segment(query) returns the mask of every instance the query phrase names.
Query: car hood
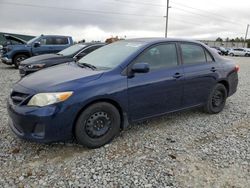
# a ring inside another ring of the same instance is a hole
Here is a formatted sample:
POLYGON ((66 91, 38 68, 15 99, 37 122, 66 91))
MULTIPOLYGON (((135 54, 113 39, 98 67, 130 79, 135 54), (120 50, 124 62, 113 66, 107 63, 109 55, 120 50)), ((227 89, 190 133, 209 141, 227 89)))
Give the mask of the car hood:
POLYGON ((13 40, 19 42, 23 44, 26 44, 28 42, 20 38, 16 37, 12 35, 5 34, 3 35, 6 40, 13 40))
POLYGON ((101 77, 103 72, 104 71, 97 71, 87 68, 82 68, 72 62, 73 63, 68 63, 60 65, 55 66, 50 68, 44 69, 35 73, 29 75, 20 80, 17 84, 29 89, 30 89, 36 92, 53 92, 70 90, 72 91, 76 90, 79 86, 82 86, 82 83, 87 83, 91 81, 95 80, 101 77))
POLYGON ((63 59, 66 57, 56 54, 46 54, 42 55, 34 56, 23 61, 22 61, 21 65, 36 64, 47 61, 51 61, 56 60, 63 59))

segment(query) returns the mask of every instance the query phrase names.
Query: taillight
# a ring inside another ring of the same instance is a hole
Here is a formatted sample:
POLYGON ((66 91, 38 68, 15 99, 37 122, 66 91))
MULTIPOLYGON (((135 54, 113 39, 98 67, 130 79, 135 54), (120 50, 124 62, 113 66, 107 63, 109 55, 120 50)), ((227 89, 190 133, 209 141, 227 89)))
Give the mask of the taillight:
POLYGON ((235 72, 238 72, 240 68, 239 65, 236 65, 235 68, 235 72))

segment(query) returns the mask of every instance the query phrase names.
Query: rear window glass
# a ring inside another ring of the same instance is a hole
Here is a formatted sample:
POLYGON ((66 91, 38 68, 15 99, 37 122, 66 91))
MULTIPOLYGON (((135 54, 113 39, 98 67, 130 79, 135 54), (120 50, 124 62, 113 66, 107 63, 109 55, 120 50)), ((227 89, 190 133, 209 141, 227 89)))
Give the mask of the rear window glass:
POLYGON ((204 50, 201 46, 193 44, 181 44, 182 55, 184 64, 192 64, 206 62, 206 58, 204 50))

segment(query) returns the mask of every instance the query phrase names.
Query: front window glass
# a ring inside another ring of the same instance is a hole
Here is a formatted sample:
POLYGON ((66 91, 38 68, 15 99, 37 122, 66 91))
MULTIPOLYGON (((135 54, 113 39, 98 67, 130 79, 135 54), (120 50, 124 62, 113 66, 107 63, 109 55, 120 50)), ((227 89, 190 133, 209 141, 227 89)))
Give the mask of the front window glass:
POLYGON ((150 70, 155 70, 159 69, 166 68, 174 67, 178 65, 178 61, 176 48, 175 44, 160 44, 162 45, 155 46, 147 50, 138 57, 135 61, 135 63, 148 63, 150 67, 150 70))
POLYGON ((40 36, 38 36, 28 41, 27 44, 31 44, 36 41, 36 40, 40 38, 40 36))

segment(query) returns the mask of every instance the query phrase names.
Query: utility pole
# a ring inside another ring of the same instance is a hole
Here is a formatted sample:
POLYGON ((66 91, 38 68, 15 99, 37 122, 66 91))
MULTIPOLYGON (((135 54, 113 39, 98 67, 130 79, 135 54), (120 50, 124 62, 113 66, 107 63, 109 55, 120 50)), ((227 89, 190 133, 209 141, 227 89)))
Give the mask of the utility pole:
POLYGON ((245 44, 247 39, 249 27, 250 25, 248 23, 245 36, 245 40, 243 41, 245 41, 244 46, 245 48, 245 44))
POLYGON ((169 0, 167 0, 167 4, 166 13, 166 23, 165 34, 165 38, 167 38, 168 34, 168 26, 169 12, 169 8, 172 8, 170 7, 169 6, 169 0))

